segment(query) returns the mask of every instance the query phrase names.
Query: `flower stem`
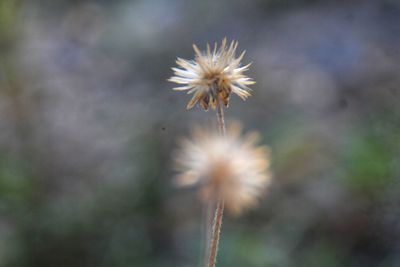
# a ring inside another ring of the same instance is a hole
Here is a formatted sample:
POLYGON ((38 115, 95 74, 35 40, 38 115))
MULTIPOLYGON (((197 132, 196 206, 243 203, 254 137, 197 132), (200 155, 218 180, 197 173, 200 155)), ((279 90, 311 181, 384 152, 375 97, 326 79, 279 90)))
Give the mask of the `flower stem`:
MULTIPOLYGON (((218 245, 220 237, 221 228, 224 209, 224 199, 220 196, 218 196, 216 206, 214 217, 210 242, 209 249, 210 250, 209 254, 208 267, 215 267, 215 265, 218 249, 218 245)), ((220 98, 217 98, 217 114, 219 129, 222 136, 225 136, 226 129, 225 128, 224 116, 223 107, 220 102, 220 98)))
POLYGON ((214 218, 212 232, 212 234, 210 242, 210 251, 208 263, 208 267, 215 267, 215 265, 218 249, 218 245, 220 237, 224 207, 224 200, 220 197, 217 202, 214 218))
POLYGON ((224 115, 223 106, 222 106, 219 98, 218 96, 217 103, 217 115, 219 130, 222 136, 225 136, 226 131, 225 126, 224 115))
POLYGON ((204 213, 205 217, 204 222, 204 228, 205 238, 203 243, 205 243, 203 254, 203 260, 199 266, 207 266, 206 263, 208 262, 210 249, 210 243, 212 231, 213 219, 214 219, 215 201, 211 200, 210 200, 204 208, 204 213))

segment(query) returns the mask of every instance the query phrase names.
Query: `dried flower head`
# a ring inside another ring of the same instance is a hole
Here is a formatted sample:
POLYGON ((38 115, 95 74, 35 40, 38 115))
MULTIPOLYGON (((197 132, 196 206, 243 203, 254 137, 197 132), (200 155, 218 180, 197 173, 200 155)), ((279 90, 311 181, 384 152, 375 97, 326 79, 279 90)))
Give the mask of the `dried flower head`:
POLYGON ((242 52, 240 56, 236 59, 235 54, 238 43, 233 41, 227 47, 227 40, 224 38, 218 50, 216 42, 213 51, 207 43, 207 52, 201 52, 196 45, 192 45, 195 51, 195 60, 187 60, 179 58, 175 61, 180 68, 172 68, 175 76, 171 77, 169 81, 182 85, 173 90, 184 91, 188 91, 188 94, 194 93, 194 95, 187 105, 187 109, 191 109, 198 101, 204 110, 208 110, 210 105, 215 110, 218 98, 223 102, 225 106, 228 106, 230 93, 234 93, 244 100, 250 96, 248 85, 254 84, 253 80, 243 74, 251 64, 241 66, 241 61, 246 51, 242 52))
POLYGON ((269 150, 265 147, 256 147, 255 145, 259 139, 258 134, 250 133, 241 138, 241 129, 238 124, 234 124, 229 127, 225 137, 218 134, 210 134, 205 130, 195 129, 192 140, 183 140, 181 149, 176 159, 178 170, 181 172, 176 179, 177 185, 183 186, 198 185, 202 200, 209 201, 221 196, 224 200, 228 210, 235 214, 239 213, 245 208, 254 206, 265 188, 269 183, 271 175, 269 171, 269 150))

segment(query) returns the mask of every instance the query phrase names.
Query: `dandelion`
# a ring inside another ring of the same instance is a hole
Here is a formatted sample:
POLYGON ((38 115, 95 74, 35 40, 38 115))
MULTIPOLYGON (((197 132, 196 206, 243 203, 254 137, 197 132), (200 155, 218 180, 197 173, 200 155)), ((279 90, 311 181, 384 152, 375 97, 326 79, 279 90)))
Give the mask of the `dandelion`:
POLYGON ((255 83, 252 79, 242 74, 249 69, 251 63, 241 67, 241 61, 246 51, 243 51, 237 59, 235 55, 238 43, 233 40, 228 46, 226 38, 224 38, 219 48, 215 42, 213 51, 207 43, 207 52, 201 52, 197 46, 193 45, 195 52, 195 60, 187 60, 179 58, 175 61, 179 68, 172 68, 175 75, 168 80, 181 85, 173 89, 180 91, 185 91, 189 94, 193 93, 194 95, 187 105, 187 109, 192 109, 198 102, 204 110, 208 110, 210 106, 216 110, 219 99, 227 107, 229 103, 230 94, 234 93, 244 100, 251 95, 248 86, 255 83))
POLYGON ((176 179, 177 184, 181 186, 198 186, 201 199, 206 202, 213 201, 220 197, 224 200, 227 210, 234 214, 238 214, 247 208, 255 206, 270 181, 271 176, 269 170, 269 156, 268 149, 263 146, 255 146, 259 139, 258 133, 251 133, 242 137, 239 124, 233 124, 228 129, 225 137, 218 134, 211 134, 206 131, 198 129, 194 132, 193 140, 184 140, 176 161, 178 169, 181 173, 176 179))
POLYGON ((175 75, 168 80, 180 85, 173 90, 185 91, 189 94, 194 93, 192 98, 187 105, 187 109, 192 109, 198 102, 205 111, 210 107, 216 111, 219 129, 219 134, 209 134, 205 131, 199 130, 195 131, 193 139, 184 141, 179 155, 177 159, 177 165, 181 173, 177 178, 177 183, 183 186, 198 185, 202 200, 209 203, 215 203, 215 211, 211 234, 209 238, 209 245, 206 249, 206 257, 208 256, 208 267, 215 267, 223 215, 225 206, 233 213, 238 214, 244 209, 255 205, 270 180, 268 150, 264 147, 255 147, 258 139, 256 134, 251 134, 241 137, 241 131, 239 126, 231 126, 226 133, 223 106, 228 107, 231 93, 235 94, 244 100, 251 95, 248 85, 255 84, 252 79, 244 75, 251 64, 241 65, 245 52, 236 57, 237 42, 233 41, 228 45, 225 37, 219 48, 216 43, 212 51, 208 43, 206 52, 201 52, 197 46, 193 45, 195 56, 195 60, 176 59, 178 68, 172 68, 175 75))

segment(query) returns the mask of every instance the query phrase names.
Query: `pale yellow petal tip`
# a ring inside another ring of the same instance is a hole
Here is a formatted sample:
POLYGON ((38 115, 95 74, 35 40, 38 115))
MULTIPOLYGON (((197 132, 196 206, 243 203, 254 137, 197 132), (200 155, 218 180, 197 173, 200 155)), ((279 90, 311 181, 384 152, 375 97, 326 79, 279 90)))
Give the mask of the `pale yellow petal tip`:
POLYGON ((200 57, 202 56, 202 54, 200 50, 197 46, 196 44, 192 44, 192 46, 197 56, 200 57))

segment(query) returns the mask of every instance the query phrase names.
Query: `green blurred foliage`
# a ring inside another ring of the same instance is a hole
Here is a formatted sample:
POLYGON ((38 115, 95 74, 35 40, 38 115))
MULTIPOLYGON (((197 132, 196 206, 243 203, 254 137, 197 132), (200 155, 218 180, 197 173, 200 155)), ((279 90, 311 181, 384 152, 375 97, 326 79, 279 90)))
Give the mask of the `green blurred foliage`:
POLYGON ((362 134, 357 136, 348 149, 348 154, 346 158, 348 169, 346 180, 350 189, 364 191, 368 191, 372 193, 379 194, 387 187, 392 186, 392 185, 396 178, 392 168, 394 155, 391 151, 391 148, 386 146, 385 142, 373 136, 363 136, 362 134))

